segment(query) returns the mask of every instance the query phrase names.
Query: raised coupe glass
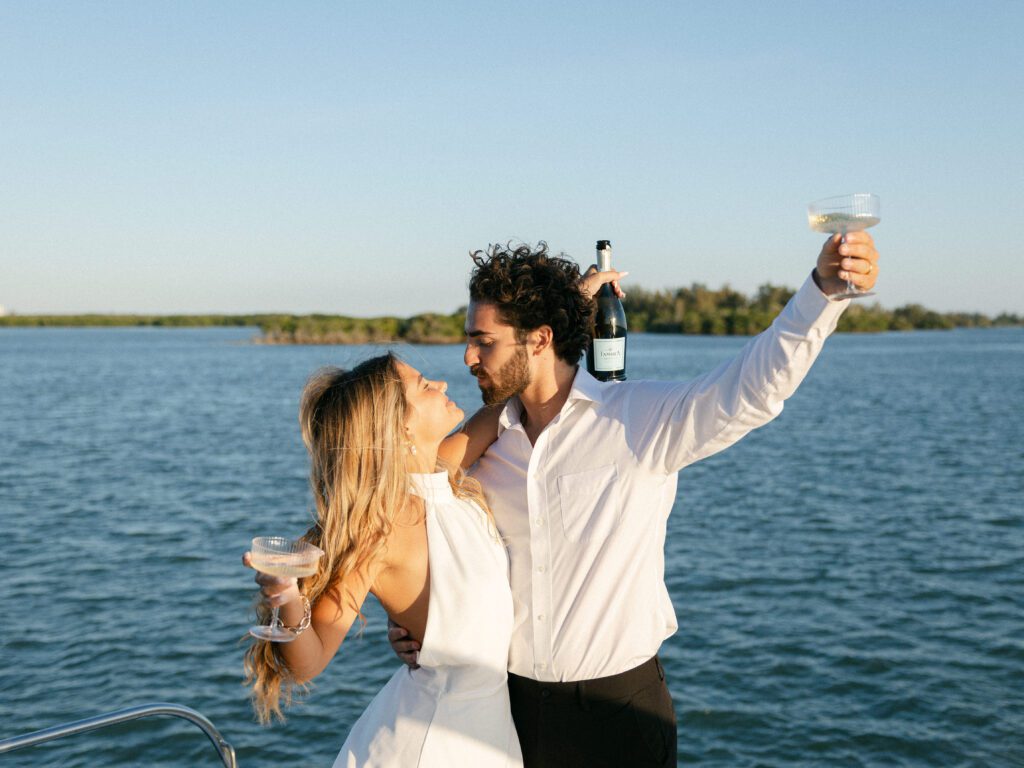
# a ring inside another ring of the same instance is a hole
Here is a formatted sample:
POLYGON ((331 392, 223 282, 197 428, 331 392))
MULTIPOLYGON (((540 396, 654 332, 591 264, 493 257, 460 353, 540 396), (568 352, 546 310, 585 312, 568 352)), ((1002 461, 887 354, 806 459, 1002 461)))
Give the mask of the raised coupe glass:
MULTIPOLYGON (((878 224, 880 220, 880 201, 877 195, 870 193, 854 193, 819 200, 808 204, 808 222, 811 230, 828 234, 842 234, 844 242, 846 233, 865 230, 878 224)), ((859 290, 851 281, 847 280, 847 289, 843 292, 830 297, 834 300, 872 296, 875 292, 859 290)))
MULTIPOLYGON (((301 539, 290 539, 283 537, 272 536, 253 538, 251 548, 251 563, 253 568, 260 572, 283 578, 300 578, 314 575, 317 571, 320 558, 324 555, 323 551, 314 545, 301 539)), ((295 639, 295 633, 284 627, 278 616, 279 609, 276 605, 272 610, 270 625, 257 625, 250 628, 249 633, 258 638, 275 642, 289 642, 295 639)))

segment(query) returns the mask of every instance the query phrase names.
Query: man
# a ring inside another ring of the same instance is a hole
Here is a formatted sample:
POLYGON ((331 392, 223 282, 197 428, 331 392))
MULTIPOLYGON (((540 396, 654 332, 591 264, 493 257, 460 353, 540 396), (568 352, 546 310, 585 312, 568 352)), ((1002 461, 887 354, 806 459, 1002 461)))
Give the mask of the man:
MULTIPOLYGON (((831 237, 823 246, 815 270, 767 330, 750 341, 737 357, 691 382, 598 382, 578 365, 587 343, 594 302, 588 297, 601 283, 616 281, 626 273, 600 273, 581 279, 576 264, 525 247, 474 254, 464 362, 477 379, 486 404, 506 403, 501 413, 497 438, 474 468, 508 549, 516 622, 509 657, 509 689, 526 767, 676 766, 676 721, 657 649, 678 628, 664 579, 664 543, 679 470, 730 445, 781 413, 784 400, 797 389, 849 301, 831 302, 828 296, 844 291, 848 279, 864 290, 875 286, 878 256, 868 232, 831 237)), ((408 661, 419 646, 396 627, 389 632, 394 649, 408 661)))

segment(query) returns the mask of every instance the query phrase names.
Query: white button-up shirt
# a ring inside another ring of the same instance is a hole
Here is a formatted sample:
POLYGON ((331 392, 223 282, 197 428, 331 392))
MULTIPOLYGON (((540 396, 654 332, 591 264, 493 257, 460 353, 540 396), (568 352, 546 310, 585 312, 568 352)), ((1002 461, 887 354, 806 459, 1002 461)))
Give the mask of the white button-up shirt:
POLYGON ((797 389, 849 301, 829 302, 809 277, 769 328, 749 342, 735 359, 690 382, 635 381, 602 384, 580 368, 564 406, 531 446, 521 423, 522 406, 517 397, 509 401, 501 415, 498 438, 471 472, 481 482, 497 524, 509 547, 511 584, 515 603, 515 625, 509 657, 510 672, 541 681, 576 681, 618 674, 649 660, 678 626, 664 579, 664 548, 668 516, 674 503, 678 470, 727 447, 782 412, 783 401, 797 389))

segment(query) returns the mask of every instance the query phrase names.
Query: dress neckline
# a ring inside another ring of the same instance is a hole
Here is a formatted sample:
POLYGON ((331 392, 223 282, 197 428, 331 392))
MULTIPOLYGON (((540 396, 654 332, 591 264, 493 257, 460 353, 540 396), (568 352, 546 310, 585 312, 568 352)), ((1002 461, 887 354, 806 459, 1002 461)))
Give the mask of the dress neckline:
POLYGON ((433 473, 410 473, 412 492, 426 500, 440 501, 454 497, 449 480, 448 472, 441 471, 433 473))

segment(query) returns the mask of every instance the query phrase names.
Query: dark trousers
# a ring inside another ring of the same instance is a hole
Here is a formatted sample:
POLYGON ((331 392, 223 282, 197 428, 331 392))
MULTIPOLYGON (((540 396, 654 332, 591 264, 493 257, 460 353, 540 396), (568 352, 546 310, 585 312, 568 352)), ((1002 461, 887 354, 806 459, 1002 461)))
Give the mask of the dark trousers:
POLYGON ((509 674, 509 687, 512 712, 523 753, 525 768, 674 768, 677 764, 676 718, 660 661, 655 657, 636 668, 614 676, 567 683, 547 683, 509 674))

